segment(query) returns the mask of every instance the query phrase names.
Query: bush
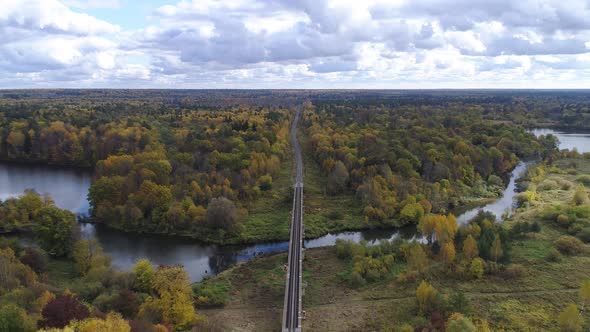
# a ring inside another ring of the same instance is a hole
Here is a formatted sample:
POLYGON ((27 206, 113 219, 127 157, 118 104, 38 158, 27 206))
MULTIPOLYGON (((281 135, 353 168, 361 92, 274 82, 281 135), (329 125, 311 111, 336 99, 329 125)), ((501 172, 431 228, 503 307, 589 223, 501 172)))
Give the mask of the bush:
POLYGON ((0 308, 0 332, 33 331, 35 330, 34 321, 29 318, 24 310, 13 304, 9 304, 0 308))
POLYGON ((577 234, 577 237, 586 243, 590 243, 590 227, 587 227, 583 229, 577 234))
POLYGON ((560 226, 565 227, 569 227, 572 221, 570 219, 567 215, 563 214, 559 214, 556 219, 556 221, 560 226))
POLYGON ((259 186, 261 190, 266 191, 272 189, 272 184, 273 180, 271 176, 269 175, 264 175, 259 178, 259 186))
POLYGON ((192 287, 193 295, 196 300, 197 304, 201 306, 207 306, 211 307, 216 306, 223 306, 229 298, 230 286, 229 282, 225 280, 218 280, 206 279, 202 281, 193 285, 192 287))
POLYGON ((577 238, 572 236, 564 235, 558 238, 554 243, 557 249, 562 253, 568 255, 575 255, 581 253, 584 249, 584 244, 577 238))
POLYGON ((588 195, 584 187, 578 187, 575 192, 574 194, 573 201, 574 205, 580 206, 581 205, 587 204, 589 200, 588 195))
POLYGON ((545 257, 546 260, 550 262, 559 262, 562 260, 562 256, 560 252, 556 249, 554 248, 550 250, 545 257))
POLYGON ((555 180, 551 179, 547 179, 543 181, 538 187, 541 191, 545 191, 556 190, 560 188, 560 186, 555 180))
POLYGON ((519 207, 525 206, 525 204, 533 204, 535 201, 537 196, 536 192, 530 190, 528 191, 522 192, 518 194, 515 196, 517 203, 519 207))
POLYGON ((590 175, 582 175, 576 179, 576 181, 582 184, 587 187, 590 187, 590 175))
POLYGON ((483 275, 485 270, 485 262, 480 258, 475 258, 472 262, 470 266, 470 273, 472 277, 476 279, 480 279, 483 275))
POLYGON ((69 294, 65 294, 49 301, 42 311, 42 315, 43 319, 39 322, 41 327, 62 328, 68 325, 71 320, 82 320, 90 316, 89 309, 76 298, 69 294))
POLYGON ((506 279, 516 279, 521 277, 525 275, 527 271, 525 267, 519 264, 511 264, 502 271, 501 275, 506 279))
POLYGON ((38 249, 32 247, 28 247, 20 258, 20 260, 23 264, 27 265, 37 273, 41 273, 41 272, 45 271, 46 264, 47 260, 43 253, 38 249))

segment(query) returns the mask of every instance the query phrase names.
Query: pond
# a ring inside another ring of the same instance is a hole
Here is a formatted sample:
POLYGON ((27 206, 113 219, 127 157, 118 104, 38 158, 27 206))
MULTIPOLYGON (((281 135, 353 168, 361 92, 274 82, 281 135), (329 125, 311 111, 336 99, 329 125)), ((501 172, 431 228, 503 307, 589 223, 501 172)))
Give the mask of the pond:
MULTIPOLYGON (((220 246, 203 244, 190 239, 143 234, 127 233, 111 229, 98 224, 80 224, 81 232, 84 237, 96 237, 106 251, 112 258, 114 266, 121 269, 129 269, 138 259, 147 258, 155 264, 183 264, 194 282, 200 280, 205 276, 215 274, 238 262, 244 261, 264 253, 287 251, 288 242, 273 242, 242 246, 220 246)), ((59 207, 67 209, 79 214, 88 213, 89 204, 86 198, 91 178, 90 172, 73 169, 15 164, 0 163, 0 199, 20 195, 25 189, 32 188, 39 192, 51 194, 59 207)), ((319 238, 305 241, 305 247, 310 248, 333 245, 337 239, 348 239, 357 242, 364 240, 372 244, 398 237, 409 239, 415 238, 415 229, 409 228, 400 230, 369 230, 328 234, 319 238)), ((515 180, 524 173, 529 162, 518 164, 511 175, 509 183, 501 198, 487 205, 470 210, 458 216, 458 222, 466 222, 481 210, 493 212, 499 218, 513 207, 515 193, 515 180)), ((552 133, 560 139, 560 148, 577 148, 579 152, 590 152, 590 134, 567 133, 546 129, 536 129, 532 131, 537 135, 552 133)))

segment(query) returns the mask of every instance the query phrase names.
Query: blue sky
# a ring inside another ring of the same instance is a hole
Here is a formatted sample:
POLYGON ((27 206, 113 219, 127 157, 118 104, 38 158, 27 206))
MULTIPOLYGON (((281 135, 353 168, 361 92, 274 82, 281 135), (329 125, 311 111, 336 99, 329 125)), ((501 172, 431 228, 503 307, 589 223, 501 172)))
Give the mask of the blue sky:
POLYGON ((151 88, 586 88, 590 85, 590 0, 363 0, 185 0, 179 1, 137 0, 5 0, 0 8, 0 88, 45 88, 49 87, 82 88, 102 87, 151 88))

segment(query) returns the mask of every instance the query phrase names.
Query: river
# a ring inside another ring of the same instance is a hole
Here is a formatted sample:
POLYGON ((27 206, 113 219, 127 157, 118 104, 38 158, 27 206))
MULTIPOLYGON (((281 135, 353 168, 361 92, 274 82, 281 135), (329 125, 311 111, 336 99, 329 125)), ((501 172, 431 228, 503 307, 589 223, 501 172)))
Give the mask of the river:
MULTIPOLYGON (((111 229, 98 224, 79 224, 83 237, 96 237, 112 260, 114 266, 121 269, 129 269, 138 259, 147 258, 155 264, 183 264, 194 282, 200 280, 205 276, 215 274, 238 262, 244 261, 263 253, 286 251, 288 247, 288 242, 275 242, 241 246, 223 246, 203 244, 191 239, 143 234, 127 233, 111 229)), ((28 188, 33 188, 41 193, 47 192, 53 196, 58 206, 80 214, 87 213, 89 206, 86 196, 90 185, 91 174, 87 171, 49 167, 7 163, 0 163, 0 199, 18 195, 28 188)), ((347 239, 359 242, 363 240, 373 244, 398 237, 409 239, 415 238, 415 230, 410 228, 399 230, 370 230, 329 234, 319 238, 305 241, 305 247, 310 248, 333 245, 337 239, 347 239)), ((458 222, 466 222, 480 210, 490 211, 499 217, 512 208, 515 194, 515 181, 526 169, 528 163, 520 163, 513 172, 508 185, 501 198, 487 205, 470 210, 458 216, 458 222)), ((560 139, 560 148, 577 148, 579 152, 590 152, 590 135, 558 132, 546 129, 536 129, 532 131, 537 135, 552 133, 560 139)))

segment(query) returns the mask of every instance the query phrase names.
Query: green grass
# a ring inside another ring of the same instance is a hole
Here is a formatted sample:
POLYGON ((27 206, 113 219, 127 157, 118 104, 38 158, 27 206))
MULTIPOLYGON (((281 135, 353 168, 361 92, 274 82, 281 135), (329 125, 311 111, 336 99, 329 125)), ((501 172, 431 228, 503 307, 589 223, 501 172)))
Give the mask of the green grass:
POLYGON ((220 277, 222 278, 206 279, 200 282, 193 284, 192 288, 193 290, 193 294, 198 306, 210 307, 223 306, 227 302, 231 288, 231 283, 226 278, 220 277))
POLYGON ((290 216, 292 208, 292 193, 293 183, 292 160, 289 159, 282 164, 280 173, 273 182, 272 189, 256 200, 248 207, 249 212, 247 217, 243 224, 243 229, 240 235, 241 242, 257 242, 273 240, 287 240, 289 237, 289 232, 290 216))

